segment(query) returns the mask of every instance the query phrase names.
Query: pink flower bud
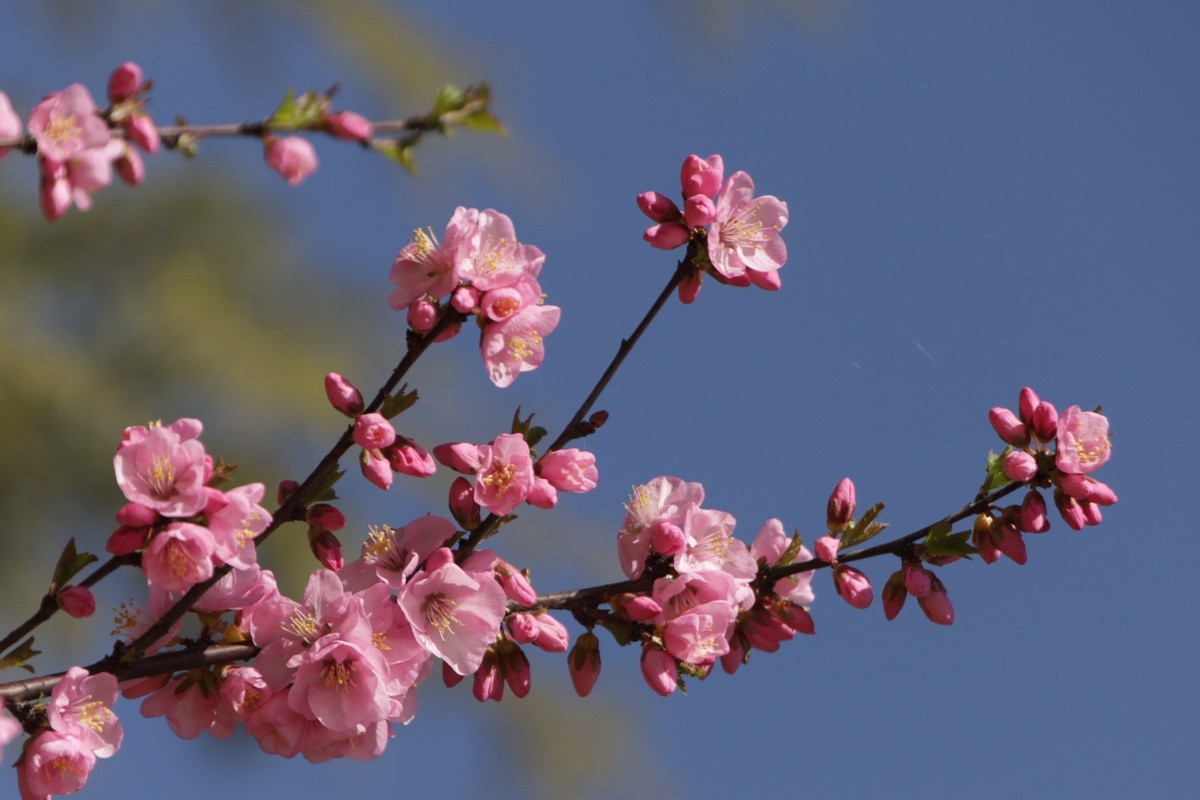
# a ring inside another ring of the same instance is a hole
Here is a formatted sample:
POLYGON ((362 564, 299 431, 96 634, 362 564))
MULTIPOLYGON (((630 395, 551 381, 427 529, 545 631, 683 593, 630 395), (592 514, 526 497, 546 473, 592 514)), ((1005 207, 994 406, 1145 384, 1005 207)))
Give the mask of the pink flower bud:
POLYGON ((432 340, 436 343, 447 341, 456 336, 461 331, 461 323, 456 322, 448 326, 432 340))
POLYGON ((369 120, 353 111, 340 111, 326 116, 325 122, 327 130, 334 136, 340 139, 362 141, 370 138, 373 133, 373 128, 369 120))
POLYGON ((1005 456, 1003 467, 1004 474, 1012 481, 1027 482, 1033 479, 1037 473, 1037 463, 1033 455, 1023 450, 1014 450, 1005 456))
POLYGON ((933 573, 923 568, 918 562, 905 562, 903 569, 904 585, 907 592, 915 597, 920 598, 928 594, 931 589, 933 573))
POLYGON ((141 185, 145 176, 145 168, 141 156, 133 149, 126 145, 121 155, 113 162, 113 166, 121 180, 128 185, 133 186, 141 185))
POLYGON ((490 700, 500 701, 503 697, 504 683, 499 664, 499 657, 494 647, 489 647, 485 652, 481 665, 474 674, 473 689, 473 694, 480 703, 490 700))
POLYGON ((130 140, 143 151, 149 154, 156 154, 160 147, 160 133, 152 118, 144 114, 135 114, 127 119, 124 126, 130 140))
POLYGON ((378 413, 360 415, 355 421, 353 432, 354 441, 362 447, 369 450, 376 449, 381 449, 392 445, 396 438, 396 434, 389 420, 378 413))
POLYGON ((600 672, 599 638, 590 630, 579 636, 567 659, 569 672, 573 686, 578 696, 585 697, 589 695, 595 684, 600 672))
POLYGON ((882 603, 886 619, 893 620, 900 612, 907 598, 907 591, 905 587, 904 571, 900 570, 892 574, 885 584, 882 594, 882 603))
POLYGON ((523 644, 532 643, 538 634, 539 626, 531 613, 519 612, 508 615, 507 624, 514 641, 523 644))
POLYGON ((1025 425, 1011 410, 1001 407, 994 407, 989 412, 989 421, 1000 438, 1008 444, 1019 448, 1023 448, 1029 444, 1029 434, 1025 425))
POLYGON ((289 136, 281 138, 267 135, 264 139, 265 157, 267 164, 281 175, 291 186, 297 186, 317 168, 318 163, 315 149, 307 140, 297 136, 289 136))
POLYGON ((131 527, 145 527, 153 524, 159 519, 157 511, 139 503, 129 501, 116 513, 116 519, 121 525, 131 527))
POLYGON ((595 457, 592 453, 574 448, 569 448, 546 453, 537 463, 537 473, 548 481, 558 490, 581 493, 590 491, 596 487, 598 479, 598 471, 595 465, 595 457))
POLYGON ((853 607, 863 609, 867 608, 873 600, 873 591, 868 579, 861 571, 846 565, 842 564, 834 567, 834 581, 837 594, 853 607))
POLYGON ((845 530, 853 519, 856 503, 856 493, 854 484, 850 478, 846 477, 841 480, 835 488, 830 497, 827 504, 827 527, 833 533, 839 533, 845 530))
POLYGON ((464 314, 468 314, 475 310, 479 307, 480 296, 479 291, 473 286, 463 285, 454 290, 451 299, 451 304, 454 309, 464 314))
POLYGON ((930 621, 942 625, 949 625, 953 623, 954 617, 953 607, 949 599, 944 586, 939 579, 934 576, 932 589, 926 596, 918 600, 922 610, 930 621))
POLYGON ((106 551, 114 555, 125 555, 142 549, 148 543, 150 527, 140 527, 122 526, 111 534, 106 544, 106 551))
POLYGON ((989 514, 985 512, 978 515, 973 524, 971 540, 973 545, 978 551, 985 563, 991 564, 996 562, 1001 554, 996 545, 992 530, 995 519, 989 514))
MULTIPOLYGON (((22 123, 20 117, 13 108, 10 99, 4 92, 0 91, 0 140, 11 140, 19 138, 22 134, 22 123)), ((0 148, 0 160, 7 154, 10 148, 0 148)))
POLYGON ((439 444, 433 448, 433 454, 439 462, 451 469, 464 474, 475 474, 481 466, 479 451, 479 446, 464 442, 439 444))
POLYGON ((371 450, 363 449, 360 456, 360 466, 363 476, 369 481, 381 489, 388 490, 393 480, 393 473, 386 458, 373 454, 371 450))
POLYGON ((110 103, 119 103, 127 99, 138 91, 143 84, 143 72, 139 65, 132 61, 128 61, 115 68, 109 77, 107 90, 110 103))
POLYGON ((278 486, 276 501, 278 505, 283 505, 299 487, 300 484, 296 481, 291 479, 283 479, 278 486))
POLYGON ((396 441, 389 447, 383 449, 382 454, 388 461, 391 467, 395 472, 413 477, 423 478, 428 477, 436 473, 437 467, 432 456, 413 440, 398 435, 396 441))
POLYGON ((448 688, 452 688, 464 679, 465 676, 458 674, 447 662, 442 662, 442 676, 444 685, 448 688))
POLYGON ((557 502, 557 490, 545 479, 536 474, 525 498, 525 502, 538 508, 547 509, 553 508, 557 502))
POLYGON ((1040 493, 1035 489, 1031 489, 1024 499, 1020 509, 1020 527, 1023 531, 1033 533, 1043 533, 1050 527, 1047 517, 1047 506, 1040 493))
POLYGON ((723 158, 719 155, 713 155, 704 160, 695 155, 689 155, 685 160, 681 169, 681 183, 684 197, 688 198, 697 195, 704 195, 710 198, 714 198, 719 190, 723 179, 723 158))
POLYGON ((1066 494, 1078 500, 1105 506, 1115 504, 1118 495, 1108 486, 1101 482, 1080 474, 1064 474, 1059 477, 1059 485, 1066 494))
POLYGON ((359 391, 349 380, 338 374, 330 372, 326 376, 324 382, 327 397, 334 409, 351 418, 360 415, 365 407, 363 397, 359 391))
POLYGON ((449 509, 453 517, 458 524, 468 531, 473 530, 480 524, 480 508, 474 499, 474 488, 468 480, 460 476, 453 481, 449 491, 449 509))
POLYGON ((838 552, 840 547, 840 542, 838 538, 832 535, 826 535, 817 539, 814 545, 814 552, 817 558, 828 563, 832 563, 836 561, 838 552))
POLYGON ((690 230, 680 223, 672 222, 668 222, 653 225, 644 232, 643 239, 658 249, 669 250, 684 245, 691 237, 690 230))
POLYGON ((1085 524, 1089 526, 1099 525, 1103 518, 1100 506, 1096 503, 1084 501, 1080 501, 1079 505, 1082 511, 1085 524))
POLYGON ((427 296, 423 295, 410 304, 407 316, 407 323, 413 331, 423 335, 431 331, 438 319, 439 309, 435 302, 427 296))
POLYGON ((1042 400, 1034 410, 1031 426, 1038 439, 1043 442, 1053 441, 1057 435, 1058 415, 1054 406, 1048 402, 1042 400))
POLYGON ((333 532, 326 530, 322 531, 318 530, 317 536, 310 536, 309 541, 311 551, 322 566, 335 572, 340 572, 344 567, 344 559, 340 542, 333 532))
POLYGON ((774 607, 774 611, 781 623, 786 626, 789 631, 809 635, 815 634, 815 625, 810 613, 802 606, 794 602, 786 601, 780 603, 774 607))
POLYGON ((515 697, 519 699, 526 697, 531 689, 531 672, 529 662, 523 651, 518 647, 510 644, 504 649, 501 655, 501 665, 505 680, 515 697))
POLYGON ((682 304, 690 304, 696 300, 700 292, 702 285, 702 279, 704 272, 698 271, 685 278, 678 286, 678 296, 682 304))
POLYGON ((1021 533, 1014 524, 1005 517, 1001 517, 994 522, 991 530, 993 542, 998 550, 1003 554, 1019 565, 1024 565, 1027 561, 1027 549, 1021 533))
POLYGON ((667 556, 673 556, 683 553, 687 544, 687 536, 679 526, 664 520, 658 520, 650 526, 651 542, 651 551, 667 556))
POLYGON ((630 593, 622 593, 610 598, 610 605, 617 614, 635 622, 650 622, 660 617, 663 611, 660 605, 649 596, 630 593))
POLYGON ((679 676, 676 659, 664 650, 652 645, 646 645, 643 650, 641 661, 641 671, 646 682, 651 689, 662 696, 670 696, 678 687, 679 676))
POLYGON ((1021 420, 1028 425, 1032 423, 1035 410, 1041 400, 1031 387, 1024 387, 1020 392, 1018 409, 1021 420))
POLYGON ((712 223, 716 216, 716 205, 709 196, 700 194, 689 197, 685 202, 684 217, 686 223, 689 228, 703 228, 712 223))
POLYGON ((669 197, 653 191, 648 191, 637 196, 637 204, 644 214, 656 223, 678 222, 683 220, 683 216, 677 206, 669 197))
POLYGON ((1054 497, 1055 503, 1065 523, 1074 530, 1079 531, 1086 526, 1086 516, 1079 502, 1074 498, 1066 494, 1060 489, 1055 488, 1054 497))
POLYGON ((334 506, 327 503, 319 503, 311 506, 307 511, 306 517, 309 524, 313 525, 324 531, 338 531, 345 527, 346 521, 343 513, 334 506))
POLYGON ((94 596, 88 588, 77 585, 70 585, 59 591, 56 597, 57 605, 70 616, 77 619, 90 617, 95 611, 96 603, 94 596))
POLYGON ((525 606, 531 606, 537 602, 537 595, 527 577, 511 564, 497 556, 494 566, 496 576, 507 597, 515 602, 525 606))

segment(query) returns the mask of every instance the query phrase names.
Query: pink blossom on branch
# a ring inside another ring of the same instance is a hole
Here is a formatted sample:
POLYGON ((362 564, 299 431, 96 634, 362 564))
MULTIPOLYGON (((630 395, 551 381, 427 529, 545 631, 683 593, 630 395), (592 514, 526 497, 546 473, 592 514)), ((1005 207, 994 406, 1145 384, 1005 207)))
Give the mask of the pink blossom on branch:
MULTIPOLYGON (((0 90, 0 141, 19 139, 21 135, 22 127, 22 121, 15 111, 7 94, 0 90)), ((7 155, 9 148, 0 147, 0 159, 7 155)))
POLYGON ((728 278, 735 278, 746 275, 747 271, 768 272, 779 269, 786 261, 786 247, 779 232, 788 222, 787 204, 772 196, 755 197, 753 180, 746 173, 738 171, 727 180, 718 199, 715 215, 708 237, 708 251, 710 259, 717 273, 728 278))
POLYGON ((1107 462, 1111 454, 1111 447, 1108 436, 1108 419, 1101 414, 1082 411, 1078 405, 1072 406, 1062 413, 1057 422, 1056 465, 1063 473, 1089 474, 1107 462))
POLYGON ((104 147, 113 137, 106 122, 98 116, 95 104, 88 90, 80 84, 74 84, 66 89, 49 95, 32 110, 28 124, 29 132, 37 142, 39 155, 47 159, 62 162, 80 155, 85 151, 104 147))
POLYGON ((269 135, 264 138, 265 158, 268 165, 282 176, 292 186, 297 186, 317 169, 318 163, 317 155, 311 143, 299 136, 274 137, 269 135))

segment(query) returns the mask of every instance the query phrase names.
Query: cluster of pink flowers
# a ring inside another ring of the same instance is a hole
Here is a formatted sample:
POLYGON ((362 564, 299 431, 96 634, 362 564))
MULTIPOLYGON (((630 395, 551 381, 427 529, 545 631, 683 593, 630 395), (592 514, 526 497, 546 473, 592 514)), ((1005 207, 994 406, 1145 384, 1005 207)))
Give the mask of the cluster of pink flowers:
MULTIPOLYGON (((37 143, 41 181, 40 202, 43 213, 50 220, 57 219, 73 205, 85 211, 91 207, 91 193, 111 183, 113 170, 131 186, 140 183, 144 176, 144 166, 139 152, 156 153, 159 147, 159 134, 154 122, 144 111, 143 97, 150 85, 143 81, 140 67, 128 61, 112 72, 108 85, 109 108, 101 112, 85 87, 78 83, 46 96, 29 114, 28 131, 37 143), (114 126, 123 129, 124 138, 113 136, 114 126)), ((20 122, 6 96, 0 94, 0 140, 13 139, 20 133, 20 122)))
POLYGON ((520 433, 501 434, 488 444, 450 443, 433 448, 435 457, 450 469, 476 477, 471 490, 464 479, 459 479, 450 491, 451 506, 459 521, 477 519, 479 506, 498 516, 507 515, 523 502, 546 510, 557 505, 557 491, 588 492, 597 485, 598 473, 592 453, 573 448, 549 452, 536 461, 524 436, 520 433))
POLYGON ((781 286, 778 270, 786 261, 786 247, 779 233, 788 221, 787 204, 773 196, 754 196, 754 183, 747 173, 738 170, 722 184, 724 165, 721 155, 713 155, 705 159, 690 154, 681 168, 681 181, 684 206, 683 211, 668 197, 652 190, 637 197, 639 207, 654 223, 643 236, 653 247, 670 250, 696 240, 705 246, 697 252, 702 270, 689 277, 679 288, 679 296, 684 303, 691 303, 699 293, 703 271, 721 282, 736 286, 755 285, 770 291, 781 286))
MULTIPOLYGON (((768 520, 749 547, 732 535, 736 520, 726 512, 702 508, 704 493, 702 485, 664 476, 633 489, 625 519, 616 539, 621 567, 630 578, 637 578, 654 565, 669 565, 647 595, 626 593, 609 601, 616 616, 643 625, 642 673, 648 685, 659 694, 670 695, 679 686, 680 673, 705 678, 719 658, 725 671, 732 673, 745 661, 750 647, 772 652, 798 632, 813 633, 812 620, 804 606, 812 602, 811 573, 802 573, 776 581, 769 592, 757 592, 751 585, 761 567, 810 560, 812 553, 785 534, 781 521, 768 520)), ((578 659, 586 664, 588 647, 578 659)))
POLYGON ((184 418, 167 425, 159 423, 126 428, 113 462, 118 485, 129 501, 116 513, 120 527, 109 537, 107 551, 117 555, 141 551, 141 566, 151 587, 170 594, 183 594, 193 585, 211 578, 217 565, 228 564, 236 570, 257 570, 254 539, 271 522, 271 516, 260 504, 265 488, 258 482, 222 491, 209 484, 214 480, 214 463, 198 439, 203 427, 198 420, 184 418))
MULTIPOLYGON (((106 758, 117 752, 121 745, 124 731, 111 708, 117 696, 117 680, 108 673, 91 674, 79 667, 72 667, 53 689, 45 710, 46 727, 33 733, 30 741, 17 762, 18 785, 22 800, 49 800, 51 795, 72 793, 85 786, 97 758, 106 758)), ((0 720, 0 738, 14 733, 12 720, 6 717, 0 720)))
POLYGON ((1039 398, 1033 389, 1026 387, 1020 391, 1017 414, 1005 407, 991 408, 988 416, 993 429, 1009 447, 1003 455, 1002 470, 1007 479, 1028 484, 1029 489, 1020 505, 1007 507, 994 514, 986 513, 977 518, 972 540, 985 562, 994 563, 1002 554, 1023 565, 1028 559, 1022 533, 1041 533, 1048 530, 1047 505, 1039 489, 1053 488, 1053 500, 1065 523, 1076 531, 1102 522, 1101 507, 1115 504, 1118 496, 1109 486, 1089 475, 1109 461, 1111 450, 1107 418, 1098 412, 1083 411, 1077 404, 1059 414, 1054 405, 1039 398))
MULTIPOLYGON (((409 324, 416 333, 426 333, 434 327, 447 303, 461 314, 475 315, 481 330, 480 348, 490 380, 498 387, 510 386, 519 373, 536 369, 544 359, 544 338, 558 325, 561 309, 543 303, 543 294, 537 279, 546 256, 537 247, 519 243, 510 217, 490 209, 481 210, 458 207, 447 226, 443 242, 439 242, 431 230, 415 230, 414 239, 397 254, 389 279, 397 286, 388 297, 392 309, 407 310, 409 324)), ((450 338, 457 333, 457 325, 443 333, 440 339, 450 338)))

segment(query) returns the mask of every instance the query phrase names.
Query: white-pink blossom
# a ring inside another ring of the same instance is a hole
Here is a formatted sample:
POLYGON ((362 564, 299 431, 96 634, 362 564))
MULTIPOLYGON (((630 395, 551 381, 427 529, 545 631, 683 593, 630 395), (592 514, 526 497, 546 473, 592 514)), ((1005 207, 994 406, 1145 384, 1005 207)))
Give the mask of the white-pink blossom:
POLYGON ((787 205, 773 196, 754 197, 753 180, 744 172, 735 172, 725 183, 718 198, 715 217, 708 235, 708 253, 714 268, 721 276, 732 279, 746 276, 747 270, 766 272, 777 270, 786 262, 786 247, 779 232, 786 225, 788 217, 787 205))

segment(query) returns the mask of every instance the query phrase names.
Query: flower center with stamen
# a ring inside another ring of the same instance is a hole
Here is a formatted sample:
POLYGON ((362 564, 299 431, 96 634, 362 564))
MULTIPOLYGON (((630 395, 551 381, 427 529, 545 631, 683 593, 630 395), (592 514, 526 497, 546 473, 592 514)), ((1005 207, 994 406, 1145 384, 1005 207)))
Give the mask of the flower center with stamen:
POLYGON ((336 694, 343 694, 348 692, 355 686, 353 666, 349 664, 330 660, 325 663, 322 670, 322 681, 327 688, 333 689, 336 694))
POLYGON ((465 624, 458 619, 454 610, 456 602, 438 593, 427 596, 422 604, 421 611, 428 625, 436 629, 441 640, 445 642, 447 634, 454 635, 453 625, 465 628, 465 624))
POLYGON ((47 124, 45 132, 46 136, 58 143, 65 143, 82 134, 82 129, 76 123, 76 119, 75 115, 68 115, 68 116, 52 120, 47 124))
POLYGON ((514 485, 515 466, 511 464, 503 464, 497 461, 493 463, 492 469, 482 477, 483 484, 501 495, 507 493, 514 485))
POLYGON ((168 499, 171 495, 175 478, 175 470, 168 453, 155 453, 153 457, 153 463, 143 476, 153 496, 159 499, 168 499))

